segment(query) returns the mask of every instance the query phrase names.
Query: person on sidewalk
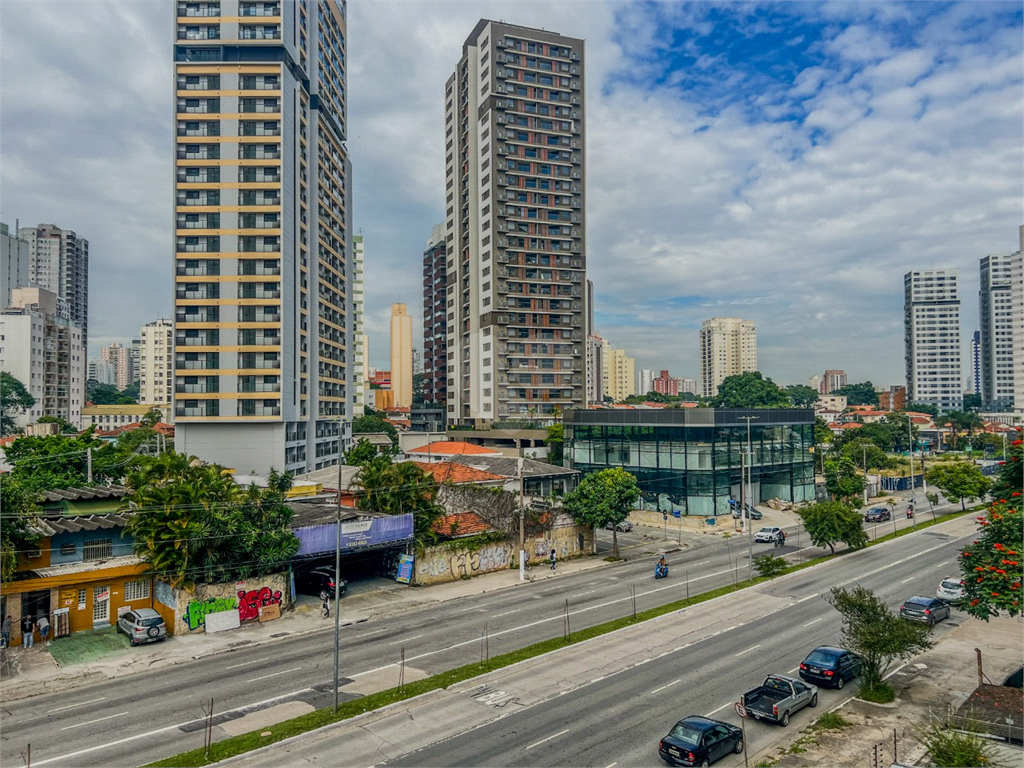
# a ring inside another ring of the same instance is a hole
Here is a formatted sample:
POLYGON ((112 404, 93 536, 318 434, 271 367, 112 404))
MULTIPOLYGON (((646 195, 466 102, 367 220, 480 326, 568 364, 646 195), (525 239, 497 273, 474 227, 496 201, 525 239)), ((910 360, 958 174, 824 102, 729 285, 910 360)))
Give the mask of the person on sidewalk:
POLYGON ((47 645, 48 637, 50 629, 50 624, 46 615, 41 615, 37 623, 41 638, 41 642, 44 646, 47 645))
POLYGON ((10 637, 12 626, 12 619, 9 613, 4 618, 2 624, 2 629, 0 629, 0 636, 2 636, 4 647, 10 647, 10 637))
POLYGON ((32 614, 26 614, 21 621, 21 626, 23 643, 23 647, 28 648, 34 647, 33 646, 34 641, 33 632, 35 628, 35 623, 32 614))
POLYGON ((556 566, 556 550, 551 548, 549 559, 550 557, 551 570, 555 572, 556 566))
POLYGON ((330 618, 330 603, 329 598, 325 597, 324 596, 322 604, 322 611, 321 609, 322 618, 330 618))

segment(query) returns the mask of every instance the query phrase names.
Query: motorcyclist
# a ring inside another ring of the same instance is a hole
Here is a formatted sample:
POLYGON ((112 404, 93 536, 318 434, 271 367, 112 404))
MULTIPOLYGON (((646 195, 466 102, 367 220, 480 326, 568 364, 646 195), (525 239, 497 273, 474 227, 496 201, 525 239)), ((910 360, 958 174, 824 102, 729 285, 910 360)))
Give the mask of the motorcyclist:
POLYGON ((667 575, 668 570, 668 566, 664 555, 661 555, 660 559, 656 565, 656 575, 667 575))

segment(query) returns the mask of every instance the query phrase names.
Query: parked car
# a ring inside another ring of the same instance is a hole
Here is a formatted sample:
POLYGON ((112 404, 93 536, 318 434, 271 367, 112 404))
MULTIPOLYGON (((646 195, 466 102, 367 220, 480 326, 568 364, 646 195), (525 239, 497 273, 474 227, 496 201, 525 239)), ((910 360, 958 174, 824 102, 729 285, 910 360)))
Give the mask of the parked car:
POLYGON ((936 597, 947 604, 961 599, 965 597, 965 591, 964 582, 956 577, 947 577, 941 581, 939 586, 936 591, 936 597))
POLYGON ((859 674, 861 663, 860 658, 855 654, 842 648, 830 646, 820 646, 811 652, 799 666, 799 675, 804 680, 819 685, 828 685, 841 690, 847 681, 851 680, 859 674))
POLYGON ((900 616, 905 619, 928 624, 932 626, 939 620, 950 618, 951 608, 939 598, 915 596, 906 600, 900 609, 900 616))
POLYGON ((119 617, 116 626, 118 632, 123 632, 127 635, 131 646, 136 646, 142 643, 154 642, 166 639, 167 631, 164 620, 158 612, 151 608, 138 608, 126 612, 119 617))
POLYGON ((633 524, 629 520, 625 520, 617 524, 609 523, 605 526, 607 530, 616 530, 620 532, 630 532, 633 528, 633 524))
POLYGON ((754 533, 754 543, 772 543, 781 538, 782 534, 782 529, 777 526, 773 526, 769 527, 763 527, 754 533))
POLYGON ((729 753, 741 754, 744 748, 742 733, 741 729, 728 723, 699 716, 689 716, 676 723, 668 734, 660 740, 658 749, 660 757, 670 765, 695 766, 708 766, 729 753))
MULTIPOLYGON (((759 520, 763 518, 763 514, 755 508, 748 506, 746 512, 747 519, 759 520)), ((744 516, 739 508, 735 508, 732 514, 734 519, 742 519, 744 516)))
MULTIPOLYGON (((304 571, 296 572, 296 588, 298 592, 318 596, 322 599, 334 599, 335 586, 334 569, 328 566, 323 566, 304 571)), ((341 578, 339 596, 345 595, 347 589, 347 582, 341 578)))
POLYGON ((792 714, 807 706, 816 707, 818 702, 818 691, 816 686, 786 676, 774 674, 766 677, 762 685, 743 694, 741 701, 747 712, 757 720, 764 720, 775 722, 784 727, 788 725, 792 714))
POLYGON ((869 510, 865 515, 864 520, 868 523, 872 523, 885 522, 891 520, 891 512, 888 508, 882 507, 877 507, 869 510))

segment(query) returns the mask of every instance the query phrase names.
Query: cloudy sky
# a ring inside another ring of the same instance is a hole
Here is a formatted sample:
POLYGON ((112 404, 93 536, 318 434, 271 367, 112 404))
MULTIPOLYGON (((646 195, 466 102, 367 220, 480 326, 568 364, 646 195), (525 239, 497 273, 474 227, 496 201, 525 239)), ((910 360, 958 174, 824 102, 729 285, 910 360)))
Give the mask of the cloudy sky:
MULTIPOLYGON (((1020 2, 811 3, 395 2, 350 0, 348 41, 349 143, 354 165, 354 221, 366 238, 367 319, 372 365, 386 368, 390 303, 406 302, 414 316, 422 314, 420 260, 425 240, 444 214, 443 93, 466 37, 479 18, 494 18, 587 39, 588 271, 597 286, 597 331, 635 356, 638 368, 668 367, 674 375, 698 377, 698 328, 710 316, 739 316, 757 323, 760 369, 781 383, 800 383, 826 368, 844 368, 852 378, 886 385, 903 382, 902 275, 911 268, 959 268, 966 340, 977 326, 978 258, 1017 250, 1022 213, 1022 11, 1020 2)), ((0 99, 0 219, 9 224, 55 223, 91 240, 90 336, 94 346, 130 339, 142 324, 170 312, 172 219, 172 1, 4 0, 0 5, 2 72, 0 99)))

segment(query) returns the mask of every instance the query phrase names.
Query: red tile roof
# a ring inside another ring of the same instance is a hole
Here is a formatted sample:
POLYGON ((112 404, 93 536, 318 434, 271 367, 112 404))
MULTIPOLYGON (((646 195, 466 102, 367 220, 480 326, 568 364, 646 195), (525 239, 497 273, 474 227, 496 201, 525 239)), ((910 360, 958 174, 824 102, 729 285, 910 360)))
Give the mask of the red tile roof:
POLYGON ((504 482, 505 477, 463 464, 452 462, 427 463, 413 461, 412 463, 431 475, 438 483, 451 482, 456 484, 486 482, 504 482))
POLYGON ((427 454, 448 455, 468 455, 472 454, 481 455, 501 455, 497 451, 470 443, 457 441, 437 441, 405 452, 409 454, 423 455, 427 454))
POLYGON ((863 427, 863 423, 851 422, 846 422, 837 424, 835 423, 829 425, 829 429, 851 429, 863 427))
POLYGON ((474 512, 463 512, 446 515, 434 522, 431 529, 440 535, 456 537, 488 532, 495 529, 478 514, 474 512))

